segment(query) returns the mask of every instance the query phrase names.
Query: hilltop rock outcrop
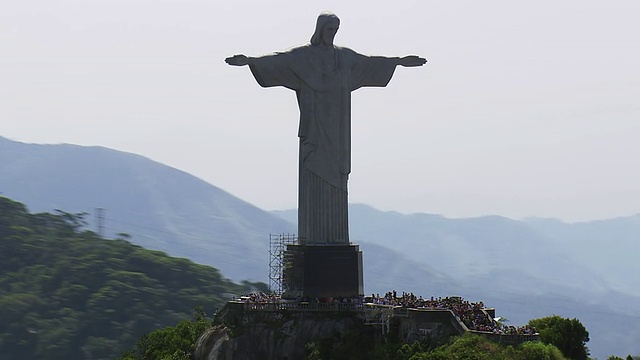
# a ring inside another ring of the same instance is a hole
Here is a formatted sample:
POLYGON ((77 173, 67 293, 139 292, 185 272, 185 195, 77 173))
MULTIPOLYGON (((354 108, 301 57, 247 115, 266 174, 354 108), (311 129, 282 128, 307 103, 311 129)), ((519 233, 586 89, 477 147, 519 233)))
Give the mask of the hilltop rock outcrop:
POLYGON ((365 333, 374 339, 373 328, 365 326, 361 320, 355 316, 348 316, 332 317, 325 314, 296 314, 285 319, 281 316, 256 320, 237 326, 230 327, 223 325, 216 326, 207 331, 197 342, 195 354, 195 359, 200 360, 277 359, 303 359, 309 350, 308 344, 314 341, 344 338, 348 333, 357 334, 365 333))

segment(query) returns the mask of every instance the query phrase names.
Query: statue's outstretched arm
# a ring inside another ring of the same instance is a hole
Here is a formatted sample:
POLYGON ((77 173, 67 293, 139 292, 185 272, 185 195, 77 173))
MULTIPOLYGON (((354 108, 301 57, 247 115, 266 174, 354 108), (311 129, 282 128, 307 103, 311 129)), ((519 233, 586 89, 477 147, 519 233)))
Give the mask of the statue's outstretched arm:
POLYGON ((248 65, 251 61, 253 59, 242 54, 238 54, 231 57, 226 58, 225 61, 228 64, 234 66, 243 66, 248 65))
POLYGON ((428 61, 424 58, 422 58, 418 56, 412 55, 408 56, 407 56, 400 58, 398 58, 398 60, 397 64, 406 67, 412 67, 425 65, 424 64, 428 61))

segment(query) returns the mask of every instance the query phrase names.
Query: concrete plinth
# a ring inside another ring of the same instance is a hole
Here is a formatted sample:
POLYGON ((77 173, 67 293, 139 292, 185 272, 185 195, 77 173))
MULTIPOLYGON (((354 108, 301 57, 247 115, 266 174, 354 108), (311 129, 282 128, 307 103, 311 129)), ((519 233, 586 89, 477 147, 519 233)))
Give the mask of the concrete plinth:
POLYGON ((305 297, 310 299, 362 295, 364 291, 363 286, 362 253, 358 245, 351 244, 347 245, 288 245, 285 253, 284 284, 285 290, 283 297, 290 298, 305 297))

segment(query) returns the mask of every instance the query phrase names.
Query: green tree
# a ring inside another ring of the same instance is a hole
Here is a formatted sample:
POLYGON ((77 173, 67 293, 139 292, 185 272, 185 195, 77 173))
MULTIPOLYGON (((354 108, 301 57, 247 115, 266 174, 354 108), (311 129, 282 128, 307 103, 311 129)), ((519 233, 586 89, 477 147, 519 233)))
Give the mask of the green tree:
POLYGON ((556 347, 550 344, 546 344, 541 342, 524 342, 520 347, 520 355, 519 359, 524 360, 552 360, 563 359, 565 358, 560 350, 556 347))
POLYGON ((137 343, 137 350, 133 350, 126 353, 119 360, 192 360, 198 338, 211 326, 211 321, 207 319, 205 314, 200 306, 194 310, 194 318, 190 321, 181 321, 174 327, 169 327, 154 331, 141 337, 137 343))
POLYGON ((430 350, 423 350, 415 344, 411 347, 407 345, 403 346, 397 354, 403 356, 389 357, 387 359, 410 360, 457 360, 462 359, 485 360, 564 360, 565 358, 559 349, 552 345, 539 342, 526 342, 517 346, 507 346, 493 342, 486 338, 475 334, 466 333, 461 336, 456 336, 452 338, 450 343, 430 350))
POLYGON ((485 338, 471 333, 466 333, 461 336, 454 337, 451 344, 441 346, 431 351, 425 359, 434 360, 464 359, 485 360, 489 360, 502 359, 500 353, 502 350, 499 345, 491 342, 485 338))
POLYGON ((566 357, 576 360, 587 360, 589 352, 586 344, 589 340, 589 334, 585 327, 581 324, 579 320, 575 318, 573 319, 563 318, 557 315, 538 319, 529 320, 529 324, 537 329, 540 334, 540 339, 543 343, 555 345, 566 357))

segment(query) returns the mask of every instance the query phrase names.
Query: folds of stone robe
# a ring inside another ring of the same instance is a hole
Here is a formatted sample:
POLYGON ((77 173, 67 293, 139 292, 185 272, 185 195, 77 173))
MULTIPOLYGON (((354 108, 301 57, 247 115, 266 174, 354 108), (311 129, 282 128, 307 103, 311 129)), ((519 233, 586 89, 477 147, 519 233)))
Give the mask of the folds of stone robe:
POLYGON ((264 87, 283 86, 296 92, 300 113, 299 134, 300 142, 299 157, 298 235, 302 244, 349 244, 347 182, 350 171, 351 135, 351 91, 367 86, 385 87, 393 75, 397 59, 362 55, 349 49, 340 47, 322 48, 310 45, 305 45, 281 52, 252 59, 250 67, 257 82, 264 87))

